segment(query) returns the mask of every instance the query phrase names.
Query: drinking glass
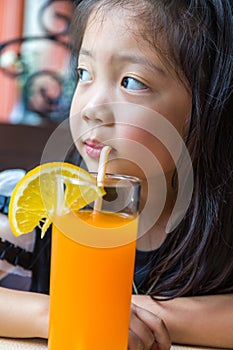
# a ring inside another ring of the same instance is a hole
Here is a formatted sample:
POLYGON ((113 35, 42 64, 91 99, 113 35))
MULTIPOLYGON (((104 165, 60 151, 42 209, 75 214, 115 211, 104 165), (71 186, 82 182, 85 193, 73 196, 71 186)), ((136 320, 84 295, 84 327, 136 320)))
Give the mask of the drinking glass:
MULTIPOLYGON (((104 182, 104 188, 106 193, 102 199, 97 210, 94 202, 76 212, 71 211, 57 216, 53 222, 50 288, 50 299, 49 350, 127 350, 128 344, 128 333, 130 317, 130 308, 138 223, 138 209, 140 189, 140 183, 137 178, 119 175, 106 175, 104 182)), ((82 184, 81 189, 85 187, 89 184, 82 184)), ((71 180, 74 185, 75 180, 71 180)))

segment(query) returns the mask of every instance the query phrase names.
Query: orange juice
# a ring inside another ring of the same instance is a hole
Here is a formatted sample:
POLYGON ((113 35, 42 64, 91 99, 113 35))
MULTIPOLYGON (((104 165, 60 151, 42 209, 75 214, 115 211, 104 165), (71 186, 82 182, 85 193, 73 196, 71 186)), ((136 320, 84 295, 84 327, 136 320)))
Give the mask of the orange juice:
POLYGON ((51 297, 50 314, 49 345, 49 350, 127 350, 128 344, 128 331, 130 316, 130 307, 138 222, 137 217, 130 215, 105 212, 94 213, 86 210, 74 214, 70 213, 56 220, 53 226, 52 243, 51 278, 50 293, 51 297), (103 235, 102 241, 97 238, 103 235), (96 237, 90 242, 91 237, 96 237), (121 237, 118 242, 118 235, 121 237))

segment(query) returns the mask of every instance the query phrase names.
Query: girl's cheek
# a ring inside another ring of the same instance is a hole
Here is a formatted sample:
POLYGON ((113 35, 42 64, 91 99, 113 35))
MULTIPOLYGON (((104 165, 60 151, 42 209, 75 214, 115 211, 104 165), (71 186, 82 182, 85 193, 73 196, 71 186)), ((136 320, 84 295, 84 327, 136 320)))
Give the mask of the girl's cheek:
POLYGON ((166 173, 174 170, 176 166, 174 161, 166 146, 160 140, 150 133, 142 128, 136 127, 128 127, 122 128, 121 133, 119 132, 121 135, 119 139, 118 150, 128 158, 132 160, 136 163, 149 174, 154 173, 162 173, 160 172, 166 173))

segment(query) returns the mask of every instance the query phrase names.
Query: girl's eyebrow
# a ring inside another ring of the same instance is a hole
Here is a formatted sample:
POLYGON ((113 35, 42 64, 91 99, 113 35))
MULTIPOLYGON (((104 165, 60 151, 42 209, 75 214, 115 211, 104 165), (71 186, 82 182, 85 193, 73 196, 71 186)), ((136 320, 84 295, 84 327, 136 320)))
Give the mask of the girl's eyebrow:
MULTIPOLYGON (((153 70, 157 72, 164 77, 167 75, 164 69, 155 64, 144 57, 138 56, 134 54, 130 54, 118 53, 114 58, 114 60, 119 61, 123 61, 130 62, 135 64, 139 64, 143 66, 148 66, 153 70)), ((79 55, 82 55, 87 56, 93 59, 94 57, 90 51, 83 48, 80 51, 79 55)))

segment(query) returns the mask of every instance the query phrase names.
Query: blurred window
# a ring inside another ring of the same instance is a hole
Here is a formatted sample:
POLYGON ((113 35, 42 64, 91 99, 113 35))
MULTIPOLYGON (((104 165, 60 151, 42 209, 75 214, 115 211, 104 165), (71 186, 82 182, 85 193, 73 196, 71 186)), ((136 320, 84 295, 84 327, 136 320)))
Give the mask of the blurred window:
MULTIPOLYGON (((21 36, 9 39, 0 43, 0 82, 3 90, 8 88, 8 94, 16 96, 13 101, 7 118, 3 114, 0 106, 0 118, 5 119, 13 123, 25 123, 35 125, 47 123, 58 123, 68 116, 69 108, 75 85, 75 79, 73 75, 73 64, 71 56, 69 30, 73 7, 73 1, 69 0, 53 0, 41 1, 27 0, 24 4, 24 31, 21 36), (13 94, 12 85, 17 90, 13 94), (10 90, 8 85, 12 86, 10 90)), ((6 91, 3 92, 7 95, 6 91)))

